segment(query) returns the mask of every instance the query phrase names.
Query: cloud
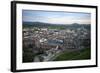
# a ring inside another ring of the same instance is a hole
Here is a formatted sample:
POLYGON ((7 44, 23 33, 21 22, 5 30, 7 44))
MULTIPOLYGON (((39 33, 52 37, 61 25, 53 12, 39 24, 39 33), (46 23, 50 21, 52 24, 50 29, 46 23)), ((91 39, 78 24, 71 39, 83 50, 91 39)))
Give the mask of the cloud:
POLYGON ((78 13, 74 12, 76 13, 72 12, 61 12, 47 11, 40 11, 30 10, 32 11, 28 10, 23 10, 23 15, 22 13, 23 17, 22 15, 23 20, 22 18, 23 21, 34 22, 43 22, 47 23, 60 24, 70 24, 74 23, 85 24, 90 24, 91 22, 91 14, 89 13, 78 13))

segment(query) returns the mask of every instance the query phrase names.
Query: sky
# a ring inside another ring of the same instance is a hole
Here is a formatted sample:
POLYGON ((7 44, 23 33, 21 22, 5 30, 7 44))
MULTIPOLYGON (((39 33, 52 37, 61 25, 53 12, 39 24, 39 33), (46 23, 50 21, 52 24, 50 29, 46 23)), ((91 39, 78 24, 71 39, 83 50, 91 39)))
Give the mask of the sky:
POLYGON ((89 13, 82 13, 76 12, 78 13, 74 12, 70 12, 56 11, 46 11, 32 10, 23 10, 22 13, 22 21, 25 22, 41 22, 55 24, 71 24, 75 23, 82 24, 91 24, 91 14, 89 13))

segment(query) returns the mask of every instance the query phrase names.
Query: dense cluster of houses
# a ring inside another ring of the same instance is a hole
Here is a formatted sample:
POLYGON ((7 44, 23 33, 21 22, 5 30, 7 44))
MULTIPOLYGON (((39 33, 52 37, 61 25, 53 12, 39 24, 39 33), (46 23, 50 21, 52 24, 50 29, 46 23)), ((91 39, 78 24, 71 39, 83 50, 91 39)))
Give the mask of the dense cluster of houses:
POLYGON ((30 29, 28 28, 23 29, 23 47, 24 45, 25 49, 32 48, 33 53, 37 53, 36 54, 40 52, 43 52, 32 59, 34 60, 32 61, 45 61, 52 60, 52 59, 56 54, 61 52, 65 50, 77 50, 86 48, 90 48, 90 31, 87 29, 83 27, 75 29, 65 29, 61 30, 57 29, 41 28, 35 27, 30 29))

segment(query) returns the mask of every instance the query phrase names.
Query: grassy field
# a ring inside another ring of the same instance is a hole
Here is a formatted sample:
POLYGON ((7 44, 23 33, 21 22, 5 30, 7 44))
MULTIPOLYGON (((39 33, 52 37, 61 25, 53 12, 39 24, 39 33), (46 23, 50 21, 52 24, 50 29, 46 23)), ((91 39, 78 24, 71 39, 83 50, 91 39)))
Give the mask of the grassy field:
POLYGON ((91 58, 91 54, 90 49, 86 49, 79 51, 67 52, 66 51, 62 53, 54 59, 54 61, 58 61, 71 60, 81 60, 90 59, 91 58))
POLYGON ((56 29, 61 30, 66 29, 66 27, 62 26, 48 26, 49 29, 56 29))

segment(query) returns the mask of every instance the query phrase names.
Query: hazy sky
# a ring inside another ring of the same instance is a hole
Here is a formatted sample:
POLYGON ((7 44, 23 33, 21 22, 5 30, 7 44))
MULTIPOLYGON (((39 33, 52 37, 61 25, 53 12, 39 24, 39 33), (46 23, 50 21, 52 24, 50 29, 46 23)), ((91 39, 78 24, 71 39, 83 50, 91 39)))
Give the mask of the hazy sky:
POLYGON ((90 24, 91 22, 91 14, 89 13, 82 13, 68 12, 61 12, 47 11, 42 11, 28 10, 23 10, 22 13, 22 20, 25 22, 43 22, 47 23, 60 24, 70 24, 74 23, 85 24, 90 24))

